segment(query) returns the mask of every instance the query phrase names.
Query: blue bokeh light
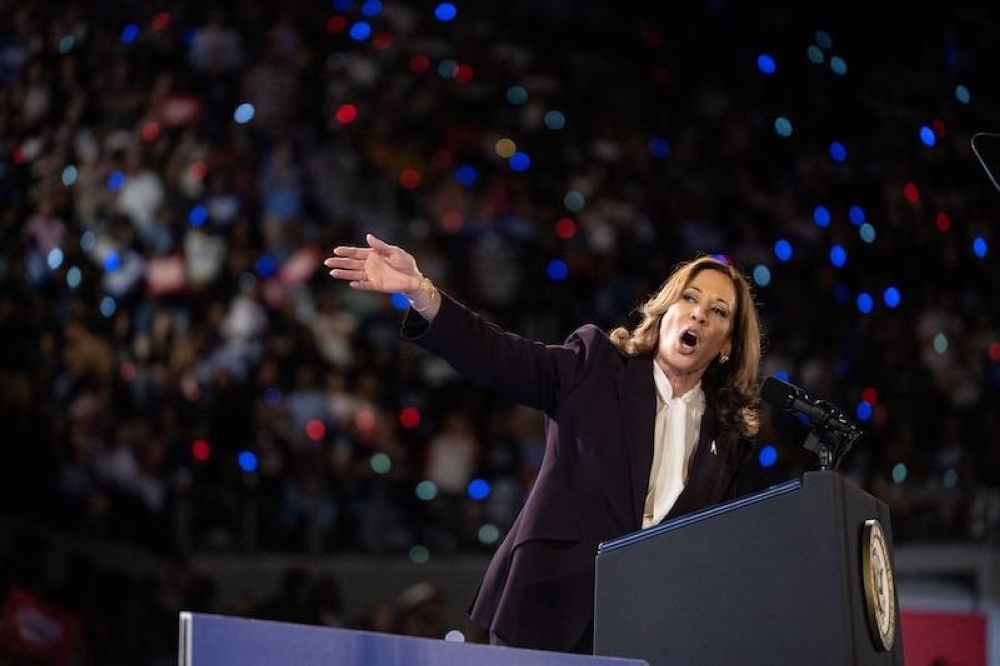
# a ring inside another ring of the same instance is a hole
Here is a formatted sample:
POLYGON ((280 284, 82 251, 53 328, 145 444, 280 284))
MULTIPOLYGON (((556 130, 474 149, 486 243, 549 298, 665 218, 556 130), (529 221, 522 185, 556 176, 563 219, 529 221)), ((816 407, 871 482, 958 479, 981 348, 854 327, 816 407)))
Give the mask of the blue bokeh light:
POLYGON ((883 300, 887 307, 891 308, 895 308, 901 303, 901 292, 894 286, 888 286, 883 293, 883 300))
POLYGON ((273 256, 265 254, 258 259, 256 263, 256 269, 257 275, 261 278, 265 278, 273 276, 277 271, 277 262, 273 256))
POLYGON ((920 139, 923 144, 929 147, 933 147, 936 142, 936 136, 933 130, 927 126, 922 126, 919 133, 920 139))
POLYGON ((844 162, 847 158, 847 150, 843 143, 834 140, 830 145, 829 150, 830 157, 837 162, 844 162))
POLYGON ((566 123, 566 119, 564 114, 557 110, 550 110, 545 114, 544 119, 545 126, 552 130, 559 130, 564 128, 566 123))
POLYGON ((115 170, 109 174, 107 181, 107 186, 110 191, 117 192, 121 190, 126 181, 125 173, 119 170, 115 170))
POLYGON ((758 460, 762 468, 771 468, 777 461, 777 452, 774 446, 770 445, 766 445, 760 449, 758 460))
POLYGON ((113 273, 121 267, 121 260, 119 254, 114 251, 110 251, 105 255, 103 263, 104 269, 107 273, 113 273))
POLYGON ((863 208, 859 205, 852 205, 849 210, 849 219, 854 225, 858 226, 864 223, 866 219, 866 214, 863 208))
POLYGON ((378 0, 366 0, 361 7, 361 13, 366 16, 371 17, 375 17, 382 13, 383 9, 382 1, 378 0))
POLYGON ((813 212, 813 219, 816 225, 822 228, 825 228, 829 226, 831 221, 831 215, 829 209, 823 205, 817 205, 813 212))
POLYGON ((248 450, 244 450, 239 453, 238 460, 239 465, 242 470, 247 473, 254 473, 258 467, 258 461, 256 455, 252 452, 248 450))
POLYGON ((363 41, 369 38, 372 32, 371 26, 367 22, 359 21, 352 25, 349 31, 349 36, 355 41, 363 41))
POLYGON ((479 178, 478 171, 472 165, 460 165, 455 172, 455 180, 461 185, 468 187, 475 185, 479 178))
POLYGON ((452 2, 442 2, 436 6, 434 12, 435 16, 439 21, 446 22, 453 20, 457 15, 457 8, 452 2))
POLYGON ((653 137, 649 143, 649 150, 656 158, 666 158, 669 154, 670 151, 669 146, 663 138, 659 137, 653 137))
POLYGON ((760 71, 761 72, 766 75, 771 75, 775 73, 776 69, 776 63, 773 57, 767 54, 762 54, 758 56, 757 62, 757 66, 760 71))
POLYGON ((754 282, 759 286, 764 287, 768 286, 770 284, 772 277, 770 269, 765 264, 759 264, 754 268, 753 275, 754 282))
POLYGON ((874 307, 874 301, 870 294, 863 292, 856 297, 856 304, 859 311, 863 314, 867 314, 871 313, 874 307))
POLYGON ((400 311, 407 311, 410 307, 410 303, 408 298, 403 293, 394 293, 391 298, 391 303, 393 308, 400 311))
POLYGON ((189 213, 188 218, 190 225, 195 228, 199 228, 205 225, 209 217, 207 209, 203 204, 196 204, 191 209, 189 213))
POLYGON ((522 151, 516 151, 508 160, 510 168, 516 172, 523 172, 528 170, 531 165, 531 161, 529 155, 522 151))
POLYGON ((120 35, 120 41, 125 44, 130 44, 135 41, 139 34, 139 27, 135 24, 128 24, 123 29, 120 35))
POLYGON ((774 253, 778 260, 784 262, 790 260, 793 254, 793 248, 789 241, 781 239, 774 244, 774 253))
POLYGON ((233 117, 235 122, 239 124, 245 124, 251 121, 255 114, 255 107, 249 103, 242 103, 235 109, 233 117))
POLYGON ((847 253, 845 248, 839 244, 834 244, 830 250, 829 257, 832 264, 838 268, 842 268, 847 262, 847 253))
POLYGON ((563 281, 568 275, 568 266, 565 261, 558 259, 553 259, 548 264, 546 269, 548 277, 553 281, 563 281))
POLYGON ((490 494, 491 490, 490 484, 486 480, 479 478, 472 480, 469 484, 467 490, 469 497, 474 500, 481 500, 486 498, 490 494))

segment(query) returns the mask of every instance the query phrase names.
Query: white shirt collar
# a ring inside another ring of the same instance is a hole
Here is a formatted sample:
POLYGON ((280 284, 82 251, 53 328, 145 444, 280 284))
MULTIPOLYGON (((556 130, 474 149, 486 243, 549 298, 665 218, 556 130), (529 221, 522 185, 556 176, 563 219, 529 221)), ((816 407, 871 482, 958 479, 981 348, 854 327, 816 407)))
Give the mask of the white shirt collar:
MULTIPOLYGON (((654 383, 660 400, 666 403, 674 399, 672 386, 667 377, 656 361, 654 359, 653 366, 654 383)), ((688 406, 698 406, 702 404, 704 399, 704 395, 701 386, 701 380, 690 390, 680 397, 681 402, 688 406)))

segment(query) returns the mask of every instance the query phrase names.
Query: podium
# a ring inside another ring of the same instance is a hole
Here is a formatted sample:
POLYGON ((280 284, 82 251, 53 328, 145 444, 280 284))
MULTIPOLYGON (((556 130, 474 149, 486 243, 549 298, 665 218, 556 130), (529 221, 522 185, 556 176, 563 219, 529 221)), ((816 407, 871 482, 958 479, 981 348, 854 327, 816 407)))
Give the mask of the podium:
POLYGON ((601 544, 596 561, 595 618, 595 654, 643 658, 652 666, 808 664, 812 666, 904 664, 893 571, 890 515, 887 505, 830 471, 819 471, 751 496, 724 504, 601 544))
POLYGON ((645 661, 636 659, 599 657, 496 646, 478 645, 369 632, 213 615, 182 612, 180 616, 179 649, 179 666, 466 666, 470 664, 477 666, 647 666, 645 661))

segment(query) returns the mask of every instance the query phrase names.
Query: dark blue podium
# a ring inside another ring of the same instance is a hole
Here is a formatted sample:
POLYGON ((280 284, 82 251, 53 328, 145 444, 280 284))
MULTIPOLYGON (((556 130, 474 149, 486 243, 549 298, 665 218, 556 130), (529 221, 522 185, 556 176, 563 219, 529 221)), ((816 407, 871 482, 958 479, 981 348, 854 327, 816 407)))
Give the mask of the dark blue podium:
POLYGON ((580 655, 463 643, 421 638, 203 614, 180 613, 179 666, 466 666, 472 664, 476 666, 649 666, 645 660, 580 655))
POLYGON ((811 666, 902 666, 904 662, 891 552, 891 516, 886 504, 830 471, 817 471, 771 489, 603 543, 597 556, 595 606, 595 653, 643 658, 653 666, 773 666, 777 664, 807 664, 811 666))

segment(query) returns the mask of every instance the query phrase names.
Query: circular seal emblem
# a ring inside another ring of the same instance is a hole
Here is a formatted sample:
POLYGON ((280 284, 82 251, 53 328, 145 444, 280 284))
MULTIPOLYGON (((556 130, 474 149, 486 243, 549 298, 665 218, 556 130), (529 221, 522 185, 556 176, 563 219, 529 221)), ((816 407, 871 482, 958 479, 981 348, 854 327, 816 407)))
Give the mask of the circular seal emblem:
POLYGON ((861 547, 862 553, 862 572, 865 604, 868 623, 876 650, 881 651, 889 651, 893 647, 896 631, 896 598, 893 573, 888 544, 878 519, 864 521, 861 547))

